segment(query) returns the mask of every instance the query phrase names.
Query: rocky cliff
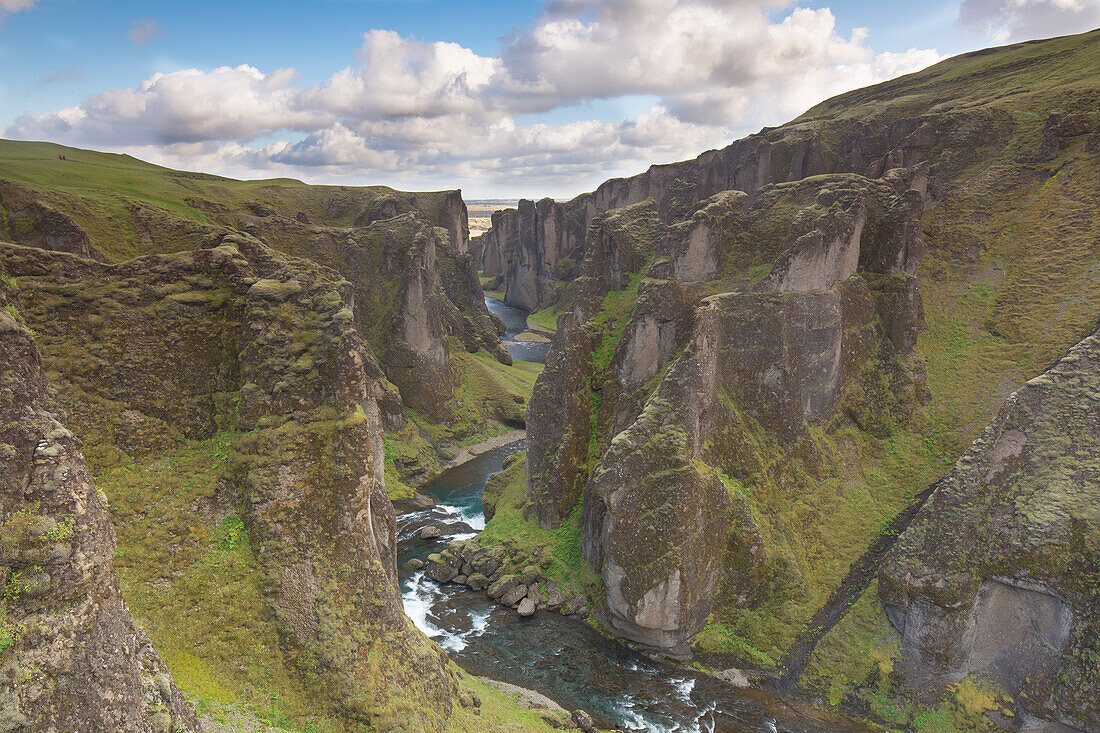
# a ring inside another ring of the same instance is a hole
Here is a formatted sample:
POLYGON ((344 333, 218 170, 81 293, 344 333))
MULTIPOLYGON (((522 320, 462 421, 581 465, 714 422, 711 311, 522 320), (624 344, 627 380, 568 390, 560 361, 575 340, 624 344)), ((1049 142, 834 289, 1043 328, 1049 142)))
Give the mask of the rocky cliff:
POLYGON ((245 234, 208 239, 208 248, 112 265, 5 244, 0 256, 18 285, 15 297, 40 342, 46 371, 57 376, 58 394, 78 434, 86 435, 103 463, 115 456, 137 457, 219 434, 226 434, 227 468, 212 495, 195 501, 192 511, 221 506, 241 516, 258 572, 284 663, 334 718, 391 729, 438 729, 450 713, 452 684, 443 655, 413 629, 402 611, 396 578, 393 509, 383 486, 382 423, 377 400, 383 390, 365 368, 371 357, 355 328, 353 287, 332 270, 282 256, 245 234), (407 709, 410 694, 419 701, 415 711, 407 709))
POLYGON ((504 430, 523 422, 523 404, 515 402, 505 371, 512 361, 498 340, 502 324, 488 313, 470 246, 466 208, 459 191, 409 193, 381 187, 313 187, 289 180, 245 182, 160 168, 127 157, 65 148, 66 160, 58 160, 56 145, 0 141, 4 172, 0 177, 0 235, 14 242, 106 261, 123 261, 136 255, 184 251, 202 247, 205 238, 239 231, 259 239, 277 251, 334 268, 354 286, 356 326, 369 347, 367 370, 383 387, 378 403, 396 449, 386 456, 394 492, 402 497, 412 491, 403 481, 414 482, 473 435, 504 430), (494 368, 479 356, 490 356, 501 366, 494 368))
MULTIPOLYGON (((694 654, 709 664, 776 667, 855 562, 886 532, 967 447, 1014 386, 1039 373, 1095 327, 1100 291, 1095 275, 1100 141, 1099 32, 965 55, 903 78, 826 101, 790 123, 696 158, 611 182, 566 204, 542 202, 499 214, 483 242, 482 261, 520 294, 509 301, 561 315, 549 363, 528 409, 527 513, 543 525, 582 531, 581 554, 603 577, 592 598, 606 629, 671 655, 694 654), (574 275, 547 265, 566 259, 574 275)), ((878 670, 891 663, 919 688, 922 673, 944 683, 959 680, 959 659, 931 661, 918 642, 905 641, 904 660, 877 640, 891 635, 880 602, 865 593, 841 632, 830 633, 802 683, 864 707, 883 694, 906 694, 878 670)), ((1082 699, 1097 700, 1088 683, 1072 683, 1084 698, 1028 708, 1081 726, 1082 699)), ((891 574, 875 585, 899 627, 911 605, 891 574)), ((1004 590, 978 590, 988 578, 964 586, 965 603, 1013 604, 1004 590)), ((987 522, 991 510, 968 495, 953 509, 927 507, 947 525, 960 505, 987 522)), ((1005 688, 1043 697, 1050 689, 1009 676, 1005 688)), ((902 707, 893 720, 908 724, 922 713, 902 707)), ((945 688, 942 684, 919 704, 934 707, 945 688)), ((930 563, 916 577, 944 578, 930 563)), ((927 642, 938 656, 945 642, 937 636, 927 642)), ((939 614, 962 618, 950 601, 939 614)), ((909 612, 926 618, 926 602, 909 612)))
POLYGON ((66 428, 43 371, 32 332, 25 324, 11 290, 14 282, 0 265, 0 490, 0 715, 0 728, 6 731, 121 730, 149 733, 198 730, 198 721, 177 688, 165 664, 144 631, 134 623, 121 594, 114 562, 116 543, 103 492, 96 489, 78 439, 66 428))
POLYGON ((904 687, 926 698, 936 698, 949 683, 959 683, 972 674, 993 682, 1027 712, 1085 730, 1100 727, 1100 666, 1100 529, 1100 334, 1094 334, 1072 348, 1054 367, 1030 381, 1008 398, 991 424, 960 459, 895 546, 880 576, 878 591, 888 617, 901 635, 900 661, 896 671, 904 687))
POLYGON ((837 176, 778 187, 751 204, 745 195, 727 194, 705 203, 691 220, 669 228, 660 223, 653 201, 598 217, 590 232, 582 277, 566 292, 573 309, 561 317, 548 366, 538 381, 529 412, 528 495, 544 527, 559 526, 584 494, 582 554, 603 575, 610 623, 622 635, 673 654, 687 654, 687 642, 704 627, 718 592, 747 600, 755 595, 770 554, 784 554, 763 540, 743 495, 728 489, 725 480, 757 483, 767 471, 782 473, 789 458, 756 466, 747 449, 756 440, 772 441, 777 451, 805 452, 809 425, 822 423, 836 413, 848 385, 867 382, 866 372, 892 375, 895 393, 867 393, 860 406, 867 428, 887 432, 907 419, 921 386, 920 374, 901 364, 913 345, 921 301, 914 282, 908 299, 891 298, 894 280, 911 280, 921 255, 920 198, 859 177, 837 176), (912 325, 894 344, 880 324, 897 320, 912 325), (628 312, 611 315, 615 293, 630 293, 628 312), (754 282, 750 272, 769 271, 754 282), (789 222, 792 207, 802 215, 789 222))

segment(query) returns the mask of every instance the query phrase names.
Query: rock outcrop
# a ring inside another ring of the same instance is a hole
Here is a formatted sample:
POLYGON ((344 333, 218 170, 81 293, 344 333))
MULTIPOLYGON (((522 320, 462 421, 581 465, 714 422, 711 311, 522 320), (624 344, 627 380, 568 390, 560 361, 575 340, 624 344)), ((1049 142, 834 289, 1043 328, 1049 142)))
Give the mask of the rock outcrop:
POLYGON ((87 233, 71 218, 52 207, 37 200, 33 194, 5 181, 0 181, 0 239, 54 251, 61 251, 91 259, 104 259, 87 233))
POLYGON ((838 175, 764 188, 754 199, 735 191, 709 198, 687 221, 669 226, 659 222, 656 202, 638 204, 597 217, 589 231, 580 277, 571 283, 559 301, 563 310, 546 369, 540 377, 528 412, 527 491, 531 511, 547 529, 560 525, 583 497, 582 555, 603 575, 609 627, 626 638, 678 656, 687 656, 689 639, 703 627, 719 593, 751 602, 766 573, 778 573, 781 584, 798 583, 780 557, 769 566, 770 549, 741 494, 729 488, 730 477, 749 478, 761 471, 781 471, 786 458, 767 469, 753 463, 752 442, 765 439, 795 456, 806 449, 807 429, 847 410, 859 427, 885 435, 915 407, 921 377, 902 364, 913 344, 920 318, 920 298, 913 274, 922 255, 921 197, 858 176, 838 175), (869 372, 892 375, 892 390, 864 390, 849 410, 843 396, 869 372))
POLYGON ((1094 334, 1077 345, 1050 370, 1026 383, 1006 401, 992 423, 958 462, 899 540, 879 578, 879 595, 891 620, 903 637, 899 673, 905 687, 923 698, 936 697, 946 685, 974 674, 992 680, 1031 714, 1085 730, 1100 728, 1100 670, 1095 662, 1100 654, 1100 401, 1100 334, 1094 334))
POLYGON ((119 413, 155 429, 135 433, 124 447, 135 455, 186 439, 202 439, 221 429, 237 431, 221 500, 238 507, 247 527, 284 655, 326 709, 343 719, 384 729, 438 729, 451 711, 452 685, 444 656, 412 628, 402 611, 397 584, 394 513, 383 484, 381 385, 369 376, 370 353, 356 330, 354 288, 333 270, 280 255, 249 235, 212 236, 204 249, 110 265, 30 248, 0 245, 0 258, 18 282, 17 302, 40 340, 44 364, 59 375, 59 400, 69 409, 76 432, 108 436, 119 430, 111 423, 119 413), (410 717, 405 699, 416 697, 419 713, 410 717), (73 288, 84 289, 84 298, 57 297, 73 288))
POLYGON ((8 732, 57 730, 162 733, 198 730, 198 722, 144 630, 136 626, 122 597, 112 558, 116 546, 105 497, 94 485, 78 439, 65 427, 43 372, 33 336, 21 318, 4 269, 0 266, 0 441, 0 663, 0 728, 8 732))

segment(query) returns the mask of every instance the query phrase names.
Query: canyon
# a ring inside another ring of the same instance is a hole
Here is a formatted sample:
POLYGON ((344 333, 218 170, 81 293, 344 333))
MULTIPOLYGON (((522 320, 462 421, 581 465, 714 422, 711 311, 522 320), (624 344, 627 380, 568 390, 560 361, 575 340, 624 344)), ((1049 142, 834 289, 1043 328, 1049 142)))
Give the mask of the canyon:
MULTIPOLYGON (((490 230, 472 239, 462 192, 306 185, 292 180, 240 181, 161 168, 123 155, 0 140, 0 487, 0 730, 227 730, 226 716, 290 730, 493 731, 607 727, 650 730, 601 697, 558 686, 570 708, 601 704, 594 717, 530 705, 488 681, 495 669, 463 648, 479 635, 440 627, 458 617, 482 619, 481 637, 562 640, 562 659, 599 647, 598 668, 648 686, 639 664, 711 696, 710 730, 747 730, 780 709, 779 729, 1100 730, 1100 109, 1100 31, 960 55, 918 73, 828 99, 794 120, 685 161, 606 183, 565 203, 543 198, 493 213, 490 230), (443 490, 440 483, 471 458, 483 475, 443 490)), ((677 700, 680 724, 705 729, 706 699, 677 700)))

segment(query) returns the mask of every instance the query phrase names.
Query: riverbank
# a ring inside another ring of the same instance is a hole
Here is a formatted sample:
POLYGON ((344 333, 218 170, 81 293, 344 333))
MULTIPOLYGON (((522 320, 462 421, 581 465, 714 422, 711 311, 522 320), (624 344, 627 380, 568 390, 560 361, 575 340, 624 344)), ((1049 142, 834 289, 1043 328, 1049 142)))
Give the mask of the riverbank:
POLYGON ((492 437, 473 445, 464 447, 461 451, 452 458, 441 462, 439 472, 434 476, 428 478, 422 483, 426 484, 432 481, 445 471, 455 468, 471 461, 488 451, 504 447, 521 441, 526 438, 526 431, 522 429, 517 429, 492 437))

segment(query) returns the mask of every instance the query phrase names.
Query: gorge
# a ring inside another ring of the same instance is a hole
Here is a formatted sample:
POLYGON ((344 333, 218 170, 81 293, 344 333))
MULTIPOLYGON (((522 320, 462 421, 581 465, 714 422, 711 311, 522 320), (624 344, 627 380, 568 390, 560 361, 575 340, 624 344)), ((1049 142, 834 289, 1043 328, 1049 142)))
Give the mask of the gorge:
POLYGON ((544 199, 493 213, 490 230, 472 238, 461 191, 404 192, 384 187, 312 186, 288 179, 243 181, 158 167, 127 156, 0 139, 0 732, 57 730, 532 731, 572 727, 645 731, 1098 731, 1100 720, 1100 31, 963 54, 919 72, 824 101, 790 123, 562 202, 544 199))

